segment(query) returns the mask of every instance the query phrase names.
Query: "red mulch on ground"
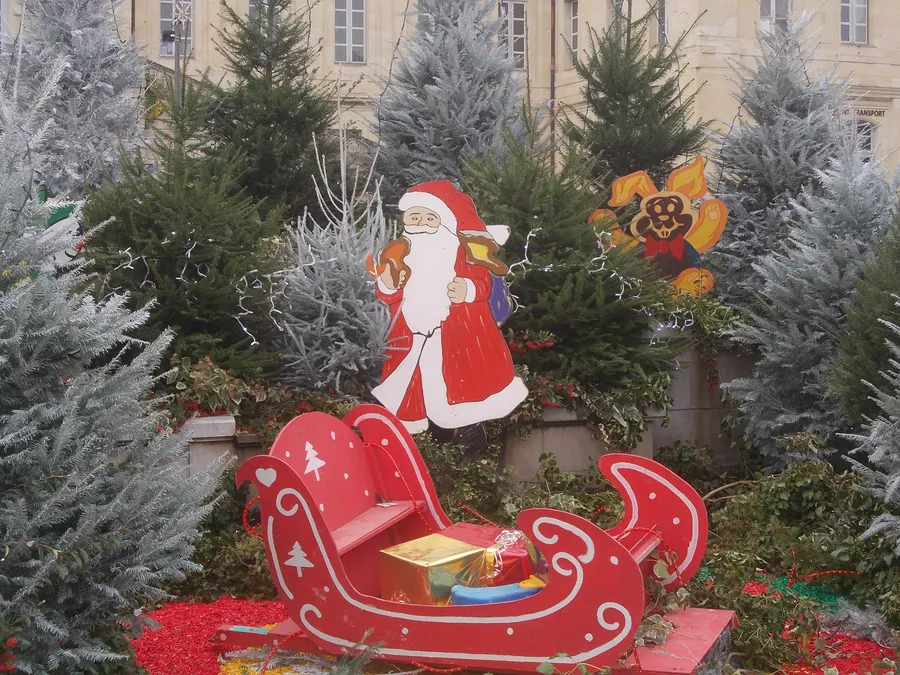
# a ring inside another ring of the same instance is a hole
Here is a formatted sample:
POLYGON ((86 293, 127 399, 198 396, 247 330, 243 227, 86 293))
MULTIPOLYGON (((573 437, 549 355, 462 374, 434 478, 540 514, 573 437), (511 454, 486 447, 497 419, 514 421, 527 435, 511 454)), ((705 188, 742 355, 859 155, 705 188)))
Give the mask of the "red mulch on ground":
MULTIPOLYGON (((826 667, 836 668, 838 675, 844 675, 883 672, 874 665, 885 659, 897 660, 895 651, 870 640, 857 638, 846 634, 831 635, 825 632, 815 636, 808 648, 812 657, 816 657, 815 641, 819 638, 825 639, 825 660, 821 665, 797 664, 786 667, 784 671, 791 675, 822 675, 826 667)), ((747 595, 758 596, 771 592, 776 598, 782 595, 778 590, 770 590, 768 584, 762 581, 754 581, 747 584, 743 590, 747 595)))
MULTIPOLYGON (((826 661, 820 666, 812 666, 805 664, 798 664, 785 669, 789 675, 821 675, 826 667, 832 667, 836 669, 839 675, 846 675, 867 673, 886 672, 886 669, 878 669, 874 665, 887 658, 896 661, 898 655, 891 649, 880 645, 870 640, 860 639, 844 634, 837 634, 829 637, 826 633, 818 636, 826 639, 826 661)), ((811 654, 815 648, 810 645, 811 654)))
POLYGON ((220 626, 226 624, 260 626, 278 623, 288 617, 280 601, 252 601, 223 598, 213 603, 197 603, 175 602, 149 613, 149 617, 161 626, 156 630, 145 630, 143 635, 132 643, 138 665, 146 669, 150 675, 219 675, 221 667, 217 659, 223 648, 209 640, 220 626))
MULTIPOLYGON (((218 658, 223 648, 210 640, 220 625, 227 624, 260 626, 278 623, 288 617, 279 601, 251 601, 223 598, 213 603, 172 603, 147 615, 162 626, 156 631, 147 630, 144 635, 133 643, 139 665, 147 670, 150 675, 219 675, 221 668, 218 658)), ((898 655, 894 651, 869 640, 864 640, 841 634, 830 636, 822 634, 826 641, 827 660, 820 666, 800 664, 786 668, 788 675, 822 675, 824 667, 835 667, 840 675, 856 673, 878 672, 874 665, 885 658, 896 660, 898 655)), ((758 594, 767 591, 765 584, 750 584, 745 592, 758 594)))

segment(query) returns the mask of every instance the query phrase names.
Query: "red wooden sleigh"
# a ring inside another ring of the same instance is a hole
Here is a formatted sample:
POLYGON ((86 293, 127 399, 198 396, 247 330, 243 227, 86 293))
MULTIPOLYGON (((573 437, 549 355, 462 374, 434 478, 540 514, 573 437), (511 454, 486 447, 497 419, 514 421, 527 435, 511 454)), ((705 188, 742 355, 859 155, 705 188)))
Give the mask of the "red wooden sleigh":
POLYGON ((430 606, 393 602, 379 597, 378 554, 381 549, 449 528, 452 524, 440 506, 430 475, 411 436, 391 413, 375 405, 362 405, 340 420, 321 413, 307 413, 289 422, 268 454, 250 459, 237 471, 237 484, 252 480, 260 494, 261 528, 272 576, 291 620, 273 629, 231 626, 221 628, 217 638, 234 647, 278 646, 303 652, 323 651, 338 655, 355 646, 370 629, 369 643, 382 643, 380 657, 391 662, 423 663, 438 667, 464 667, 492 672, 534 672, 538 665, 563 652, 559 660, 601 666, 616 663, 631 647, 645 607, 644 577, 653 573, 653 550, 666 550, 676 556, 662 582, 671 589, 684 583, 697 572, 707 543, 707 514, 701 498, 685 481, 654 461, 632 455, 612 454, 600 459, 600 469, 625 499, 625 516, 619 525, 607 532, 578 516, 550 509, 530 509, 519 514, 518 526, 546 559, 549 575, 547 586, 531 597, 510 602, 469 606, 430 606))

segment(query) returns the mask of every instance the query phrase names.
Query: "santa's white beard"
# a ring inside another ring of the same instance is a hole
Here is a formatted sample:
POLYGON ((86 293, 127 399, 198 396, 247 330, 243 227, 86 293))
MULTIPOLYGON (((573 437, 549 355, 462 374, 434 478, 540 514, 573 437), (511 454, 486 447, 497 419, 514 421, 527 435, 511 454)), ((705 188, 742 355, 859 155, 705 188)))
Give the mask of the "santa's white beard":
POLYGON ((455 267, 459 244, 457 236, 442 226, 435 234, 426 234, 406 235, 410 242, 410 250, 404 261, 411 271, 403 290, 402 313, 411 331, 415 333, 430 334, 448 317, 451 304, 448 294, 448 286, 456 276, 455 267))

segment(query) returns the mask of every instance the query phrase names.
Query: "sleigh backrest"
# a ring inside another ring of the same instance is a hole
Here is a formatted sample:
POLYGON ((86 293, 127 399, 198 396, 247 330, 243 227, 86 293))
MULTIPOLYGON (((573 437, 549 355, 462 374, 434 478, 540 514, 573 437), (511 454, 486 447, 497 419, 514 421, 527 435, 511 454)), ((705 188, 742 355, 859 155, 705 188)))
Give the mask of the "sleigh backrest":
POLYGON ((310 412, 293 419, 279 434, 269 453, 291 465, 310 493, 330 532, 334 533, 337 529, 375 507, 378 502, 375 477, 363 442, 352 429, 337 418, 318 412, 310 412))

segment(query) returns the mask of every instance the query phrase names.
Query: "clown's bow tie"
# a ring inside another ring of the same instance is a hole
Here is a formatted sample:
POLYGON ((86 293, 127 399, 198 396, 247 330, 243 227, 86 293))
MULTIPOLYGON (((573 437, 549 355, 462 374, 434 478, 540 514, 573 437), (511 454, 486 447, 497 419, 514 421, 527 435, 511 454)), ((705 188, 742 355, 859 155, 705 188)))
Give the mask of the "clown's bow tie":
POLYGON ((652 237, 647 237, 644 244, 645 250, 645 257, 652 257, 660 253, 668 253, 680 260, 683 258, 685 246, 684 235, 680 234, 671 240, 658 240, 652 237))

